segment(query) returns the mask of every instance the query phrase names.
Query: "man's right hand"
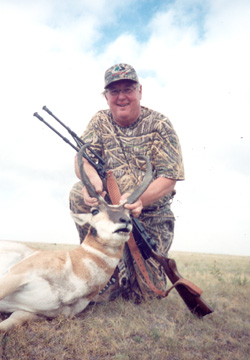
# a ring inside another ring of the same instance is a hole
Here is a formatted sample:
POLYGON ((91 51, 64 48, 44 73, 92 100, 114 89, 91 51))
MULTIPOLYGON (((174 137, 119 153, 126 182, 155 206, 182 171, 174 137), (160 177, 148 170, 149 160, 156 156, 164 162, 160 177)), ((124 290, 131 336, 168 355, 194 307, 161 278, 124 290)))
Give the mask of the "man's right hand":
MULTIPOLYGON (((86 187, 83 187, 82 191, 83 197, 85 204, 91 207, 97 206, 98 204, 98 202, 96 198, 90 197, 86 189, 86 187)), ((96 191, 104 198, 106 194, 106 191, 101 191, 99 192, 96 187, 95 187, 96 191)), ((94 184, 92 185, 96 186, 94 184)))
MULTIPOLYGON (((83 158, 84 165, 84 169, 90 181, 94 187, 97 193, 100 194, 103 198, 106 194, 106 193, 103 189, 103 185, 102 181, 94 167, 85 159, 83 158)), ((96 198, 92 198, 88 193, 86 187, 83 187, 82 193, 85 204, 91 207, 99 205, 98 204, 98 202, 96 198)), ((79 179, 81 179, 80 174, 78 167, 77 157, 76 155, 75 164, 75 172, 79 179)))

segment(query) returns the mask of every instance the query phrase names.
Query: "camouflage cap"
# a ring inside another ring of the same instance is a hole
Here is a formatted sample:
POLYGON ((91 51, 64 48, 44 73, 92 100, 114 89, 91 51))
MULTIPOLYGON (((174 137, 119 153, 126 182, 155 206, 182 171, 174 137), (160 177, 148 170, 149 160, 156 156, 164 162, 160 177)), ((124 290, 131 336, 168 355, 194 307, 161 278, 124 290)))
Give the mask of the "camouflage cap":
POLYGON ((136 73, 135 69, 130 65, 122 63, 113 66, 106 70, 104 78, 104 86, 105 90, 111 83, 121 80, 131 80, 136 82, 139 83, 139 80, 136 73))

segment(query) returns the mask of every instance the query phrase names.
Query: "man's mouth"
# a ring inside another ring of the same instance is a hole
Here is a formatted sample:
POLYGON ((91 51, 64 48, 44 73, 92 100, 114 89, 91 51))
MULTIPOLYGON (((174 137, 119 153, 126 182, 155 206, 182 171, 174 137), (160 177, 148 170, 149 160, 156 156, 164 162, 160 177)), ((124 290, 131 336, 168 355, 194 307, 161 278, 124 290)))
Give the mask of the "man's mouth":
POLYGON ((124 108, 130 104, 117 104, 118 107, 124 108))

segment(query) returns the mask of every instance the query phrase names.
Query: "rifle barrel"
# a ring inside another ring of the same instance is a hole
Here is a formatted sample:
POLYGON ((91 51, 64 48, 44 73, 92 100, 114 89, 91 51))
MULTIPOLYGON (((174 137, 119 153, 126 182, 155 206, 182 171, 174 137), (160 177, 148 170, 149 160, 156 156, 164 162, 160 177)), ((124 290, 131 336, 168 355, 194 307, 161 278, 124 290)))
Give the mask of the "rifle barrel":
POLYGON ((45 111, 64 127, 68 132, 74 139, 79 147, 80 147, 85 144, 84 143, 81 138, 80 139, 74 131, 73 131, 67 126, 57 117, 46 107, 48 106, 43 106, 42 110, 43 109, 45 111))
POLYGON ((54 132, 68 144, 78 152, 80 150, 75 146, 65 137, 60 133, 53 127, 47 122, 36 112, 32 115, 34 116, 40 120, 42 122, 54 132))
MULTIPOLYGON (((77 136, 78 135, 74 132, 68 127, 60 120, 45 106, 43 106, 43 109, 65 128, 73 138, 77 145, 77 147, 71 143, 71 142, 48 123, 36 112, 33 115, 39 119, 41 121, 54 132, 68 144, 78 152, 82 146, 86 145, 85 144, 83 140, 77 136)), ((88 147, 87 147, 90 152, 94 155, 95 159, 98 159, 98 162, 96 162, 91 158, 90 158, 86 152, 85 150, 84 155, 84 156, 96 170, 103 180, 106 176, 106 172, 104 169, 105 162, 103 158, 94 150, 92 148, 90 143, 88 147)))
MULTIPOLYGON (((50 115, 66 129, 73 138, 80 149, 85 144, 81 138, 73 131, 67 126, 48 109, 47 106, 43 106, 43 108, 42 109, 48 113, 50 115)), ((105 163, 105 162, 101 156, 100 156, 89 146, 88 148, 91 153, 96 157, 101 165, 102 167, 105 163)), ((97 170, 101 173, 103 172, 101 170, 97 170)), ((103 177, 104 176, 104 172, 101 176, 103 177)), ((76 150, 79 151, 79 149, 76 150)))

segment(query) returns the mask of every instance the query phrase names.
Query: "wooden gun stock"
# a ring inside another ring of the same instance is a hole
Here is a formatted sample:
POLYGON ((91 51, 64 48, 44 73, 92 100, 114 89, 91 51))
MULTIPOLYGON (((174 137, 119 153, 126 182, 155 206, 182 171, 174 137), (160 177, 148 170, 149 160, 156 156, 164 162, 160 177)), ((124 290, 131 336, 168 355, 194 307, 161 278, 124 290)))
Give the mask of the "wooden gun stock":
POLYGON ((202 317, 213 312, 213 309, 205 302, 201 296, 202 290, 194 284, 188 280, 183 278, 178 271, 175 260, 161 256, 152 250, 150 255, 157 260, 161 264, 165 271, 169 279, 191 312, 198 317, 202 317))

